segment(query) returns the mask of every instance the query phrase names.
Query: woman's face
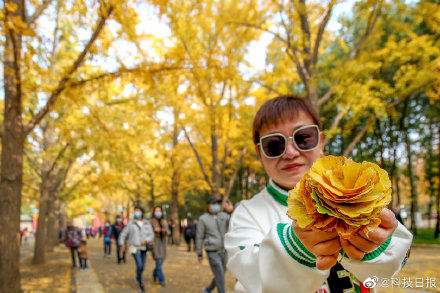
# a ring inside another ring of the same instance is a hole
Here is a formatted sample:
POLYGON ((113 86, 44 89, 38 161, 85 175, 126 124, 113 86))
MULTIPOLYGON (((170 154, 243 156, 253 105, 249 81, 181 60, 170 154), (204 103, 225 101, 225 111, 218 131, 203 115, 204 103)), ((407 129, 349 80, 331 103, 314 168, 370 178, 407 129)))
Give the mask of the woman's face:
MULTIPOLYGON (((288 145, 285 154, 280 157, 271 159, 264 156, 261 150, 260 145, 256 146, 257 152, 261 162, 267 173, 279 186, 287 190, 293 189, 303 176, 311 167, 318 158, 322 156, 322 132, 319 145, 316 149, 309 151, 300 151, 296 148, 291 139, 288 139, 288 145)), ((314 121, 309 115, 302 111, 301 111, 295 119, 285 123, 281 122, 274 126, 264 126, 260 132, 260 137, 264 136, 271 133, 280 133, 287 137, 291 137, 295 130, 303 126, 314 125, 314 121)))
POLYGON ((156 207, 153 212, 154 213, 158 212, 162 213, 162 210, 158 207, 156 207))

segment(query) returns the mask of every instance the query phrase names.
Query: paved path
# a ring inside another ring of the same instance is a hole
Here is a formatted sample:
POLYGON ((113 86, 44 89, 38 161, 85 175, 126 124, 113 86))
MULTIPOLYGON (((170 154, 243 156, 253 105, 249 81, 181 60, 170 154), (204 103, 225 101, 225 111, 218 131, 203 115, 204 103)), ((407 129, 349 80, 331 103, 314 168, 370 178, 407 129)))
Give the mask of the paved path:
MULTIPOLYGON (((163 269, 166 280, 166 286, 162 287, 158 284, 154 283, 152 277, 152 272, 154 268, 154 261, 150 253, 148 252, 146 268, 143 274, 143 278, 146 292, 201 292, 204 287, 210 283, 212 275, 206 258, 202 265, 198 264, 195 252, 186 252, 186 246, 182 245, 179 247, 172 247, 168 246, 167 257, 163 266, 163 269)), ((84 272, 78 271, 75 276, 91 274, 96 274, 100 286, 93 287, 93 291, 82 291, 78 286, 77 293, 90 292, 103 292, 107 293, 128 292, 138 292, 138 287, 135 281, 136 267, 133 259, 131 255, 127 255, 127 263, 117 264, 114 245, 112 245, 112 253, 111 258, 103 258, 103 245, 102 240, 92 239, 88 241, 89 251, 89 260, 93 268, 84 272), (98 291, 101 287, 103 291, 98 291)), ((227 279, 227 292, 231 292, 235 283, 234 277, 228 272, 226 277, 227 279)), ((77 284, 80 284, 78 279, 77 284)))
POLYGON ((104 293, 105 291, 103 287, 99 281, 96 273, 91 262, 90 261, 86 264, 88 265, 88 269, 84 271, 78 270, 77 268, 77 272, 75 277, 76 285, 76 292, 79 293, 104 293))
MULTIPOLYGON (((127 255, 127 263, 117 265, 114 248, 112 247, 112 258, 103 258, 103 240, 91 239, 89 243, 89 261, 91 268, 84 272, 76 270, 77 293, 90 292, 102 293, 133 292, 138 292, 137 285, 135 281, 135 265, 131 256, 127 255)), ((212 275, 206 258, 203 264, 198 264, 195 253, 186 251, 186 246, 182 245, 178 247, 168 247, 168 255, 163 267, 167 286, 162 288, 159 284, 153 283, 152 274, 154 267, 152 256, 148 252, 147 265, 143 275, 146 292, 200 292, 210 282, 212 275)), ((379 293, 413 293, 440 292, 440 248, 419 248, 412 248, 410 259, 404 269, 394 278, 411 278, 413 282, 413 288, 377 288, 379 293), (430 278, 435 281, 436 288, 427 289, 426 282, 422 288, 415 288, 415 278, 430 278)), ((235 278, 228 272, 226 278, 227 292, 233 292, 235 278)))

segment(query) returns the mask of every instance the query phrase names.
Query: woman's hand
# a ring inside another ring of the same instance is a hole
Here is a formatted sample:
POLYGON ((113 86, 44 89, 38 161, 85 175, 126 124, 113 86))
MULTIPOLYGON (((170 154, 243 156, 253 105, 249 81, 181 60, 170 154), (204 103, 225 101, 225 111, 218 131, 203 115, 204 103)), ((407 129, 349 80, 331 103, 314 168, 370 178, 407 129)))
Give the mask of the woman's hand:
POLYGON ((365 254, 375 250, 388 240, 398 226, 398 223, 393 212, 391 210, 384 208, 379 216, 381 223, 377 229, 367 234, 363 230, 353 236, 347 240, 341 238, 340 240, 342 248, 347 255, 349 257, 356 260, 361 260, 365 254))
POLYGON ((296 236, 301 242, 312 254, 316 256, 316 265, 317 269, 322 270, 329 269, 336 264, 341 246, 338 235, 335 231, 331 233, 327 232, 315 231, 311 229, 306 228, 302 228, 296 225, 295 220, 292 224, 293 229, 296 236))

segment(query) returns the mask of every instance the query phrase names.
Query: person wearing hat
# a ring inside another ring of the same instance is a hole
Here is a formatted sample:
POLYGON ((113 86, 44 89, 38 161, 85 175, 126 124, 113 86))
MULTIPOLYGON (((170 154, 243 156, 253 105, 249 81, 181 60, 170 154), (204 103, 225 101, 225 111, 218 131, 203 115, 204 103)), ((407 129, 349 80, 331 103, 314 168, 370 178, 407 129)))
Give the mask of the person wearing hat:
POLYGON ((230 214, 233 210, 233 207, 230 201, 225 202, 225 212, 221 211, 222 207, 221 205, 222 201, 214 196, 210 196, 207 202, 207 207, 208 211, 199 218, 197 226, 196 239, 196 251, 199 263, 202 263, 203 259, 203 255, 202 246, 204 246, 214 278, 208 287, 204 288, 204 293, 210 293, 216 286, 219 293, 225 293, 225 277, 227 256, 224 246, 224 236, 228 229, 230 214))
POLYGON ((124 228, 119 236, 118 242, 121 247, 122 251, 125 251, 125 244, 127 240, 129 247, 129 252, 132 254, 136 264, 136 280, 138 283, 140 292, 144 292, 145 290, 142 280, 142 273, 145 267, 146 259, 147 247, 147 243, 151 242, 154 238, 154 234, 153 229, 150 222, 144 218, 144 211, 142 207, 136 206, 134 209, 134 213, 133 220, 129 222, 127 226, 124 228))
POLYGON ((126 264, 126 260, 125 255, 126 255, 125 251, 121 251, 121 247, 118 242, 119 236, 125 226, 120 215, 116 215, 116 220, 112 227, 111 232, 112 230, 112 236, 115 240, 116 246, 116 252, 117 262, 119 265, 122 261, 126 264))

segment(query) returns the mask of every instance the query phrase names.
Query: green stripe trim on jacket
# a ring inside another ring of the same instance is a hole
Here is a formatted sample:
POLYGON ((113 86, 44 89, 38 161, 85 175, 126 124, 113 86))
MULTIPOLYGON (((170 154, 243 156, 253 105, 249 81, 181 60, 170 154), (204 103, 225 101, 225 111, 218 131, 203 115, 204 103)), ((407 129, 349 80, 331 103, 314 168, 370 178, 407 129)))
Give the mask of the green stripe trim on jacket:
MULTIPOLYGON (((391 241, 392 237, 391 235, 390 238, 384 243, 375 250, 369 253, 365 254, 363 258, 362 257, 362 261, 367 261, 372 260, 376 258, 382 254, 388 247, 391 241)), ((345 258, 349 258, 348 257, 343 250, 342 248, 340 251, 340 252, 345 258)))
POLYGON ((283 194, 274 188, 273 186, 269 185, 266 188, 266 189, 271 196, 279 203, 284 206, 287 206, 287 200, 288 196, 284 194, 283 194))
POLYGON ((362 260, 362 261, 366 261, 371 260, 376 258, 386 250, 391 242, 392 236, 390 236, 390 238, 384 243, 375 250, 369 253, 365 254, 365 255, 362 260))
POLYGON ((296 236, 293 230, 293 228, 290 224, 289 230, 289 234, 303 253, 304 253, 310 258, 313 260, 316 260, 316 256, 314 255, 309 251, 307 249, 296 236))
POLYGON ((297 251, 296 253, 300 255, 300 256, 296 255, 294 251, 292 251, 286 241, 287 238, 288 240, 287 232, 288 234, 288 230, 285 226, 289 224, 283 223, 278 223, 277 226, 277 230, 278 236, 285 250, 292 259, 301 264, 311 268, 316 268, 316 262, 311 262, 306 260, 304 255, 300 254, 297 251))

